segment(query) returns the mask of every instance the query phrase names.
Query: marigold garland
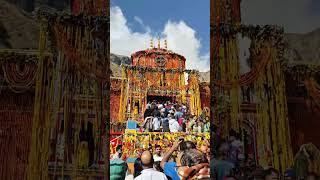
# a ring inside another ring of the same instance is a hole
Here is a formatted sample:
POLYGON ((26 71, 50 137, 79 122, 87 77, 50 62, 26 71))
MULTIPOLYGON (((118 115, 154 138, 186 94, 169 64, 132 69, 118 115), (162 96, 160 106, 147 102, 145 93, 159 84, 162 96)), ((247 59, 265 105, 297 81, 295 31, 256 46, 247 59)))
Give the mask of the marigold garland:
MULTIPOLYGON (((156 133, 154 132, 150 133, 130 132, 126 132, 123 136, 122 142, 124 151, 123 153, 129 157, 137 157, 140 155, 143 150, 148 149, 150 143, 154 149, 154 147, 155 143, 156 144, 160 145, 163 149, 169 148, 175 140, 179 138, 179 137, 183 137, 187 141, 191 141, 196 142, 197 146, 206 145, 210 146, 210 133, 197 133, 193 134, 181 133, 156 133)), ((117 147, 114 144, 113 148, 117 147)), ((114 149, 110 149, 114 152, 115 152, 114 149)))
POLYGON ((284 77, 280 67, 283 47, 283 43, 281 35, 267 36, 268 32, 281 32, 276 28, 269 26, 262 28, 246 27, 242 25, 223 25, 215 31, 222 42, 218 46, 218 52, 214 55, 215 59, 214 79, 213 83, 216 87, 218 94, 224 97, 228 97, 231 99, 221 98, 223 99, 216 98, 214 112, 219 122, 224 130, 224 134, 228 133, 230 128, 237 130, 242 127, 239 107, 241 103, 238 98, 239 89, 237 87, 253 84, 255 85, 255 94, 257 98, 257 137, 258 160, 261 165, 271 165, 282 172, 292 165, 292 154, 289 127, 287 113, 287 107, 285 93, 284 77), (235 40, 238 33, 245 35, 255 40, 262 45, 259 57, 253 60, 260 60, 254 68, 254 69, 244 75, 239 76, 238 71, 237 45, 235 40), (222 108, 226 108, 222 112, 222 108))

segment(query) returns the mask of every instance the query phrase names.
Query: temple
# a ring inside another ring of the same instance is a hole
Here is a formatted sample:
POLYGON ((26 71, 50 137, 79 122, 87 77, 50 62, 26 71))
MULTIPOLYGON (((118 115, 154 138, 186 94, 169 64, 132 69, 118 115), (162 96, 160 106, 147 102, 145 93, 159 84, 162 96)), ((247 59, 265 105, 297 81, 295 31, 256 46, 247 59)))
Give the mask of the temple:
POLYGON ((160 41, 159 39, 157 47, 153 47, 153 41, 151 41, 150 48, 136 52, 131 55, 131 65, 121 65, 122 71, 121 77, 113 77, 111 83, 111 104, 116 105, 111 107, 111 122, 118 124, 118 122, 125 122, 129 119, 133 119, 141 122, 143 119, 143 114, 147 103, 154 100, 176 102, 180 104, 185 104, 190 109, 191 114, 198 115, 200 114, 202 109, 209 106, 209 89, 208 82, 200 82, 199 76, 199 72, 195 70, 186 70, 186 59, 185 57, 167 49, 167 43, 165 40, 165 47, 161 49, 160 41))

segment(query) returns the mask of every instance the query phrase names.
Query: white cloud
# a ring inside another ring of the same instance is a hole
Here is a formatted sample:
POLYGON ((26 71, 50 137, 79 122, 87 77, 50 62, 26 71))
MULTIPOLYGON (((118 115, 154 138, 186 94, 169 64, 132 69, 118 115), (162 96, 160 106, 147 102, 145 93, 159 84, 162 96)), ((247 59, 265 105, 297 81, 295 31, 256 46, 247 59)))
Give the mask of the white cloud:
POLYGON ((150 27, 145 25, 142 20, 142 19, 136 16, 135 15, 134 20, 138 22, 146 32, 150 33, 151 32, 151 28, 150 27))
POLYGON ((319 16, 312 13, 313 0, 245 0, 247 1, 242 1, 241 6, 242 22, 249 24, 274 24, 279 25, 284 27, 286 32, 297 33, 306 33, 311 31, 320 26, 319 16))
POLYGON ((200 52, 201 44, 200 40, 196 38, 196 32, 184 22, 183 21, 177 22, 168 21, 164 28, 163 35, 167 38, 168 42, 168 48, 186 57, 187 60, 186 63, 187 68, 192 69, 198 69, 201 71, 207 71, 210 69, 210 65, 209 61, 210 57, 209 53, 204 55, 200 55, 200 52))
POLYGON ((129 56, 134 52, 145 48, 148 47, 149 41, 151 39, 151 35, 149 32, 143 33, 132 32, 132 31, 127 25, 127 21, 124 16, 120 8, 118 7, 112 7, 110 11, 110 47, 111 52, 117 54, 129 56))
MULTIPOLYGON (((165 37, 161 39, 162 44, 160 45, 163 47, 164 38, 168 40, 168 49, 178 53, 186 57, 186 65, 188 69, 196 69, 202 71, 209 71, 210 67, 210 56, 209 52, 205 55, 200 54, 201 42, 196 36, 195 30, 190 27, 183 21, 178 22, 174 22, 169 20, 165 25, 161 36, 165 37)), ((111 7, 110 16, 110 33, 111 53, 129 56, 134 52, 148 48, 150 44, 150 40, 152 37, 151 31, 149 27, 143 23, 142 19, 138 17, 134 17, 134 20, 138 22, 145 30, 145 33, 134 32, 128 27, 126 18, 124 16, 120 8, 116 6, 111 7)), ((154 45, 158 45, 156 41, 154 41, 154 45)))

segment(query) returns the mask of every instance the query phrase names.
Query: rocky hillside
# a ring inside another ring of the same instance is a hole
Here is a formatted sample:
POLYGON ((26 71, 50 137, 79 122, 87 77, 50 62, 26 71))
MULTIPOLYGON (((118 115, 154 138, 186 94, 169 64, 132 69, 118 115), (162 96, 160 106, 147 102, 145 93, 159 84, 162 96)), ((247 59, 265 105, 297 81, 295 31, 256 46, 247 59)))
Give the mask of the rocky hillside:
POLYGON ((200 72, 200 82, 210 82, 210 71, 206 72, 200 72))
POLYGON ((28 49, 36 49, 38 46, 38 42, 39 30, 38 25, 34 19, 32 18, 32 14, 29 14, 4 0, 0 0, 0 48, 28 49))
POLYGON ((289 53, 287 57, 289 61, 289 62, 300 63, 320 63, 320 29, 318 29, 306 34, 286 34, 286 39, 288 43, 288 49, 289 53))
POLYGON ((35 10, 35 8, 41 5, 42 6, 46 6, 60 10, 66 10, 70 9, 70 2, 72 1, 66 0, 4 0, 14 5, 20 9, 22 9, 27 12, 31 12, 35 10))
POLYGON ((131 58, 126 56, 118 55, 111 53, 110 56, 110 62, 111 62, 118 65, 124 64, 128 65, 131 64, 131 58))
POLYGON ((112 54, 111 52, 110 57, 110 68, 112 73, 111 76, 116 77, 121 77, 121 66, 119 65, 124 64, 128 65, 131 64, 131 59, 129 57, 120 55, 112 54))

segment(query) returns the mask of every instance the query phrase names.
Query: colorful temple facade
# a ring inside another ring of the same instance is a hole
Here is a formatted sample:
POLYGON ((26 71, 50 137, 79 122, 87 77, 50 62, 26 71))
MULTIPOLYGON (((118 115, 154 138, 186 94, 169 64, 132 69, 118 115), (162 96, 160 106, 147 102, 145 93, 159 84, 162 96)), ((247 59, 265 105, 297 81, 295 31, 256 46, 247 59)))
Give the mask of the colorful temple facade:
POLYGON ((177 102, 180 104, 185 104, 190 110, 191 114, 199 115, 203 107, 209 107, 209 98, 210 92, 208 82, 200 82, 199 77, 199 72, 195 70, 189 70, 185 69, 185 65, 186 61, 185 57, 180 55, 165 48, 160 48, 160 41, 157 48, 152 46, 148 49, 136 52, 131 55, 131 65, 122 65, 122 77, 115 77, 111 78, 111 105, 111 122, 117 124, 120 122, 126 122, 127 119, 132 119, 142 121, 144 111, 148 102, 155 100, 177 102))

